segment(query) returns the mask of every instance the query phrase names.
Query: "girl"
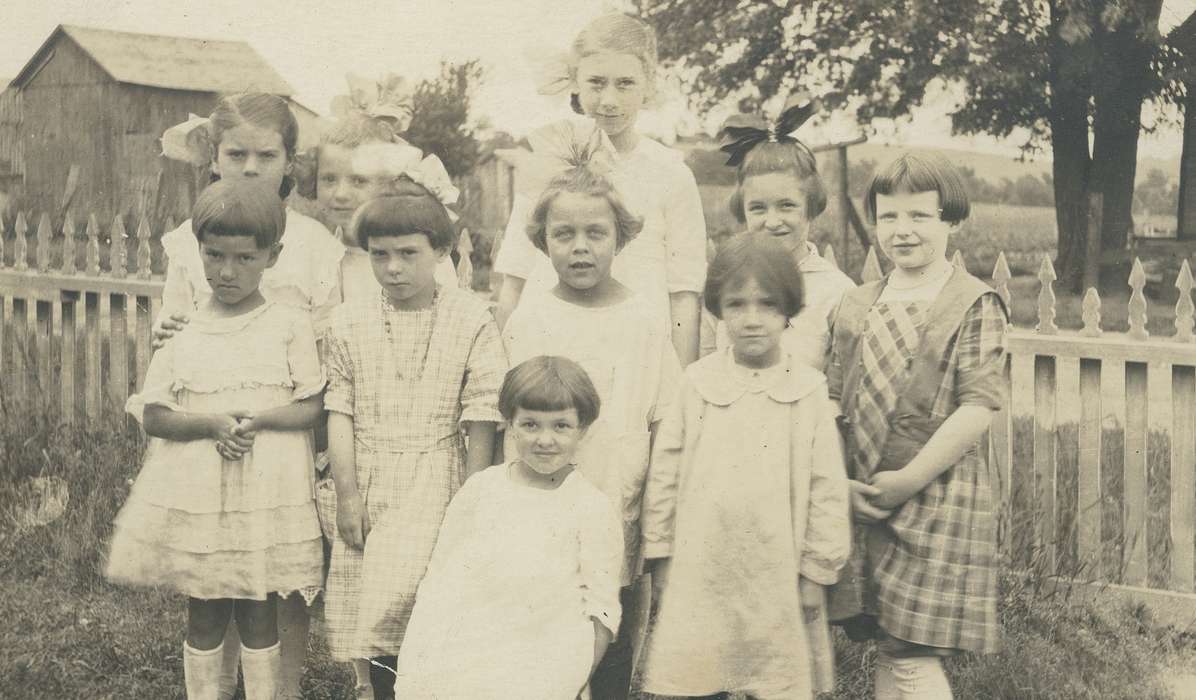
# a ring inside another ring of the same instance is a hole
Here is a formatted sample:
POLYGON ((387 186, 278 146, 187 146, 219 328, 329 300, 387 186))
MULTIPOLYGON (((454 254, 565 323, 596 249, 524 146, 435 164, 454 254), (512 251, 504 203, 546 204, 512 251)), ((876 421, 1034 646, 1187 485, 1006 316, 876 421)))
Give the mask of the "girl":
MULTIPOLYGON (((168 130, 162 138, 166 156, 200 165, 210 164, 213 179, 256 183, 286 198, 295 184, 292 177, 299 127, 284 98, 262 93, 245 93, 221 98, 209 119, 194 119, 168 130)), ((288 208, 277 263, 265 271, 260 287, 264 298, 307 312, 318 332, 326 323, 329 310, 340 302, 339 277, 344 248, 319 222, 288 208)), ((186 222, 161 238, 168 261, 162 305, 154 330, 155 346, 160 347, 183 327, 192 313, 205 305, 212 292, 192 230, 192 222, 186 222)), ((290 700, 301 698, 300 688, 310 623, 306 604, 297 596, 279 602, 279 632, 282 643, 281 697, 290 700)), ((229 626, 221 700, 230 700, 235 691, 238 643, 235 624, 229 626)))
MULTIPOLYGON (((683 365, 697 358, 699 313, 698 298, 705 272, 705 224, 697 186, 680 153, 640 135, 634 127, 640 109, 654 97, 657 56, 655 33, 640 20, 619 14, 609 14, 592 21, 575 39, 566 65, 560 65, 559 78, 540 90, 549 94, 569 89, 574 110, 594 118, 617 150, 616 169, 631 182, 642 203, 634 207, 645 216, 642 234, 619 256, 614 272, 616 278, 640 294, 662 318, 671 318, 673 345, 683 365)), ((553 270, 537 253, 523 233, 537 191, 527 197, 516 196, 503 245, 499 248, 493 268, 504 276, 496 313, 501 325, 509 316, 525 291, 542 293, 553 285, 553 270)))
POLYGON ((946 257, 948 239, 969 214, 969 202, 957 170, 936 156, 905 154, 878 172, 869 186, 864 208, 877 227, 878 244, 896 268, 885 278, 846 293, 834 317, 832 357, 828 372, 831 398, 841 403, 852 483, 856 547, 848 574, 832 593, 831 612, 854 640, 876 639, 879 652, 875 684, 877 698, 951 698, 940 659, 963 650, 987 654, 998 649, 994 478, 977 445, 1005 391, 1003 345, 1007 316, 999 296, 984 283, 953 266, 946 257))
POLYGON ((152 439, 144 466, 116 523, 106 574, 113 580, 132 584, 170 587, 190 597, 184 665, 188 699, 216 699, 222 668, 222 641, 231 616, 240 626, 246 695, 251 700, 275 699, 279 659, 277 601, 294 593, 310 602, 322 584, 322 549, 312 492, 313 465, 309 430, 322 412, 323 379, 316 353, 314 333, 306 313, 266 299, 259 286, 266 270, 277 264, 286 214, 276 190, 245 181, 227 180, 210 185, 197 200, 192 221, 205 276, 213 288, 188 326, 153 356, 142 393, 129 399, 127 410, 139 419, 152 439))
MULTIPOLYGON (((358 210, 351 225, 368 253, 380 291, 370 298, 351 300, 334 309, 324 343, 330 383, 325 402, 328 411, 329 453, 336 494, 338 538, 333 542, 325 608, 330 653, 335 659, 354 662, 359 697, 370 697, 369 657, 391 656, 379 662, 393 668, 418 586, 427 564, 445 509, 465 476, 491 465, 500 386, 507 359, 487 304, 469 292, 435 284, 434 270, 453 244, 453 230, 443 204, 424 187, 407 178, 394 195, 369 201, 358 210)), ((378 692, 389 694, 392 679, 378 692)))
MULTIPOLYGON (((762 120, 753 120, 748 124, 726 123, 723 130, 733 139, 721 149, 731 155, 727 164, 736 168, 737 188, 730 201, 730 210, 748 232, 773 237, 788 250, 796 262, 802 277, 804 300, 802 311, 791 319, 781 338, 784 347, 794 358, 820 370, 824 369, 830 348, 829 317, 845 291, 854 288, 854 283, 832 263, 820 257, 815 247, 808 239, 813 221, 825 210, 827 199, 814 156, 808 147, 791 135, 813 114, 813 106, 808 103, 788 107, 775 124, 764 125, 762 120)), ((724 323, 720 323, 708 311, 703 314, 701 355, 730 345, 724 323)))
MULTIPOLYGON (((513 364, 543 354, 565 356, 584 367, 594 382, 605 408, 579 448, 581 472, 606 494, 623 521, 624 558, 620 573, 621 595, 626 612, 624 626, 591 683, 596 698, 626 698, 632 677, 633 641, 640 635, 632 626, 640 618, 631 590, 639 572, 639 520, 643 490, 648 468, 650 432, 673 396, 680 381, 681 368, 668 336, 662 313, 610 275, 616 255, 632 242, 642 223, 628 209, 611 180, 595 172, 597 164, 583 161, 552 179, 532 211, 527 233, 536 248, 548 255, 559 281, 548 293, 524 300, 513 312, 503 332, 513 364)), ((506 435, 507 452, 515 447, 517 432, 506 435)))
POLYGON ((583 368, 566 358, 540 356, 518 365, 506 375, 498 404, 516 446, 509 463, 491 467, 467 482, 451 502, 419 594, 399 659, 396 697, 472 700, 524 697, 545 700, 575 700, 619 626, 618 588, 622 546, 620 521, 606 496, 577 473, 577 447, 598 414, 601 398, 583 368))
POLYGON ((725 323, 732 345, 688 367, 678 400, 659 428, 645 497, 644 546, 661 599, 656 625, 649 638, 645 690, 653 694, 701 697, 737 691, 758 699, 811 697, 813 675, 804 620, 817 614, 823 602, 822 587, 834 583, 848 555, 850 536, 847 483, 824 375, 792 357, 781 343, 782 331, 802 306, 801 283, 792 258, 777 242, 750 235, 729 242, 711 264, 705 290, 705 305, 725 323))

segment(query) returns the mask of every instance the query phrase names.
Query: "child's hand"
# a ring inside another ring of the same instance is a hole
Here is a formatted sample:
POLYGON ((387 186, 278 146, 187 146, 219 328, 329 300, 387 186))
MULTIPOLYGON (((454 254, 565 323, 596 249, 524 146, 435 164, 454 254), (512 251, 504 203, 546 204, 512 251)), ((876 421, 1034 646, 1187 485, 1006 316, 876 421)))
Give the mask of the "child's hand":
POLYGON ((189 323, 189 317, 183 314, 175 314, 167 318, 163 318, 152 328, 152 336, 151 349, 156 351, 164 346, 167 340, 171 338, 177 332, 183 329, 186 324, 189 323))
POLYGON ((253 446, 253 438, 237 434, 236 430, 241 421, 252 417, 251 412, 239 410, 225 414, 214 414, 210 417, 211 423, 209 437, 216 442, 217 451, 226 459, 233 460, 241 459, 253 446))
POLYGON ((371 527, 369 521, 368 513, 359 494, 350 494, 344 498, 338 491, 336 520, 339 535, 349 546, 358 549, 363 549, 371 527))
POLYGON ((904 470, 885 471, 875 474, 871 480, 871 485, 880 493, 869 499, 872 504, 891 511, 904 503, 925 486, 914 479, 904 470))
POLYGON ((856 521, 865 524, 874 524, 882 521, 890 517, 892 511, 878 507, 873 499, 877 498, 883 493, 879 488, 859 481, 849 480, 852 516, 856 521))
POLYGON ((802 576, 799 579, 799 596, 804 618, 807 623, 817 620, 825 604, 825 590, 823 586, 802 576))

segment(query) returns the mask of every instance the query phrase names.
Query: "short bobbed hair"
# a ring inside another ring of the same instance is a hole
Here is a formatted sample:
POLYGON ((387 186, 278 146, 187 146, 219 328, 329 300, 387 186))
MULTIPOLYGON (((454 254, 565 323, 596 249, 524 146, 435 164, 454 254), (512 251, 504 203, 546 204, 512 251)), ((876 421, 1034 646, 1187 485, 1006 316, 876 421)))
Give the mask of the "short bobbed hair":
POLYGON ((817 170, 817 163, 812 153, 806 148, 795 143, 763 142, 751 149, 737 168, 737 186, 729 202, 731 212, 740 224, 747 222, 743 198, 743 184, 751 176, 778 173, 792 174, 799 183, 800 193, 804 199, 806 219, 811 221, 823 213, 827 204, 827 195, 825 186, 817 170))
POLYGON ((581 366, 568 358, 557 356, 537 356, 521 363, 508 371, 499 394, 498 408, 504 419, 509 422, 513 420, 517 409, 540 411, 563 411, 571 408, 577 411, 580 427, 587 428, 597 419, 601 406, 599 395, 589 376, 581 366))
POLYGON ((252 182, 219 180, 205 188, 198 198, 193 208, 191 221, 193 234, 202 243, 207 236, 252 236, 258 249, 263 250, 275 245, 281 240, 286 224, 286 208, 278 193, 252 182))
POLYGON ((547 219, 552 206, 559 195, 566 192, 604 198, 611 207, 614 220, 616 236, 616 250, 620 250, 640 233, 643 227, 643 219, 632 212, 627 206, 622 196, 611 181, 603 175, 594 172, 586 164, 572 168, 554 177, 539 197, 527 225, 526 232, 535 247, 547 255, 547 219))
POLYGON ((969 198, 961 176, 957 168, 944 158, 936 154, 906 152, 875 173, 869 184, 864 202, 866 216, 871 223, 876 223, 876 198, 878 194, 891 195, 904 192, 915 193, 937 191, 939 195, 940 216, 943 221, 954 224, 964 221, 970 214, 969 198))
POLYGON ((715 256, 709 267, 704 290, 704 303, 707 310, 717 318, 722 319, 722 300, 725 293, 737 289, 751 280, 755 280, 761 288, 778 300, 783 314, 790 319, 804 307, 804 290, 801 275, 792 254, 776 241, 763 235, 747 233, 736 237, 726 244, 715 256))
POLYGON ((403 176, 397 180, 395 187, 384 195, 373 199, 361 205, 354 214, 349 226, 351 236, 362 249, 368 250, 368 242, 371 237, 396 236, 422 234, 426 236, 432 248, 438 250, 451 250, 454 244, 455 230, 446 210, 437 198, 422 186, 403 176))

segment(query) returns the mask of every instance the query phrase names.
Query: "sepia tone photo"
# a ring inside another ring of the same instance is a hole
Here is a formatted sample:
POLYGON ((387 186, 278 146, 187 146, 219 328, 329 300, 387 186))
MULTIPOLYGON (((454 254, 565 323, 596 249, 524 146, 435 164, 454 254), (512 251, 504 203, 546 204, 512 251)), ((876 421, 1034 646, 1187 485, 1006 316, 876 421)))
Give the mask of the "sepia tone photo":
POLYGON ((0 32, 0 604, 0 698, 172 698, 194 700, 663 700, 1196 698, 1196 111, 1196 0, 461 0, 182 2, 52 0, 6 6, 0 32))

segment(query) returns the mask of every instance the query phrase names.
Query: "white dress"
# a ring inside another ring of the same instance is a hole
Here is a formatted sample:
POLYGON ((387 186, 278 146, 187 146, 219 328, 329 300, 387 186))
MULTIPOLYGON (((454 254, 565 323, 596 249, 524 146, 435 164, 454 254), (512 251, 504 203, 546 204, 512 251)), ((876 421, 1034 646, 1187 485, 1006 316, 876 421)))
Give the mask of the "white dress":
MULTIPOLYGON (((706 269, 706 236, 704 215, 697 185, 680 152, 641 135, 633 151, 617 154, 617 166, 625 181, 634 183, 636 191, 622 193, 628 206, 645 220, 643 230, 615 258, 612 273, 615 278, 641 295, 653 311, 667 319, 670 315, 669 294, 680 292, 702 293, 706 269)), ((521 299, 545 292, 557 283, 556 274, 546 255, 535 248, 526 234, 527 220, 536 201, 517 193, 508 224, 494 262, 496 272, 526 280, 521 299)))
MULTIPOLYGON (((281 240, 283 248, 275 265, 264 272, 260 286, 264 298, 309 312, 317 331, 323 330, 330 309, 341 302, 338 289, 341 263, 345 248, 321 223, 289 208, 286 213, 286 228, 281 240)), ((211 289, 206 279, 198 242, 193 233, 191 219, 161 237, 168 262, 160 318, 175 314, 192 314, 211 297, 211 289)))
POLYGON ((395 697, 473 700, 524 698, 539 700, 573 700, 585 684, 594 658, 594 619, 614 634, 620 622, 618 567, 622 555, 618 519, 604 496, 574 471, 554 490, 537 489, 511 480, 509 464, 493 466, 470 478, 450 503, 399 654, 395 697))
MULTIPOLYGON (((625 557, 620 583, 627 586, 638 568, 640 508, 649 461, 650 425, 661 418, 673 399, 681 380, 681 368, 667 332, 667 324, 635 294, 616 304, 599 308, 580 307, 547 293, 520 303, 502 331, 512 366, 541 354, 567 357, 581 365, 593 381, 601 399, 600 415, 579 446, 578 461, 582 474, 607 495, 623 517, 625 557)), ((515 455, 513 439, 507 436, 504 454, 515 455)))

